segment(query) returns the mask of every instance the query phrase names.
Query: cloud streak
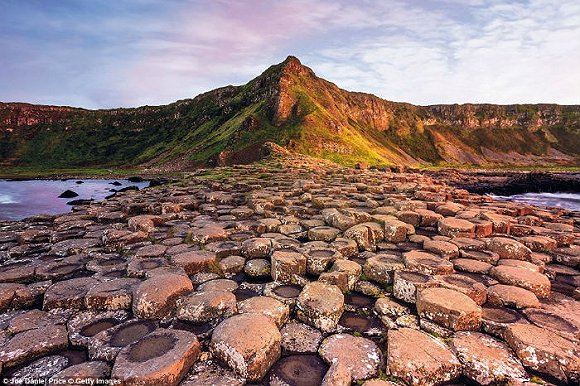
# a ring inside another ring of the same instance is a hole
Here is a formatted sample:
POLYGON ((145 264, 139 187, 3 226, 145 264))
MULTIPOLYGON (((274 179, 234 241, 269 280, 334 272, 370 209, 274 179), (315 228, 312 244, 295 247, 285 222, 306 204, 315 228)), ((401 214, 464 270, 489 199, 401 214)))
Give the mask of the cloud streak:
POLYGON ((75 105, 94 108, 167 103, 225 85, 244 83, 272 64, 281 61, 289 54, 297 55, 320 75, 348 89, 373 93, 385 98, 419 104, 477 102, 504 103, 550 102, 568 104, 580 104, 580 4, 568 1, 446 0, 431 2, 416 0, 359 1, 239 1, 227 0, 182 2, 145 0, 80 2, 65 0, 47 5, 41 1, 0 0, 3 11, 0 15, 0 100, 75 105))

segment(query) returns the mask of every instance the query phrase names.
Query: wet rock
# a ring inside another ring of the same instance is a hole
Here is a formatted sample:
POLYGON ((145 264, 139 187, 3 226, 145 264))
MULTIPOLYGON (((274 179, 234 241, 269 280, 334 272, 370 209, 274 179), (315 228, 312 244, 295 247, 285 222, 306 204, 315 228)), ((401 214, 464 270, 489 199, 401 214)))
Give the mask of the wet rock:
POLYGON ((322 384, 323 379, 327 371, 328 367, 317 355, 292 355, 278 361, 271 370, 269 376, 269 385, 274 386, 280 386, 295 385, 299 386, 318 385, 322 384))
POLYGON ((56 308, 83 309, 84 307, 84 298, 88 291, 99 283, 98 281, 92 278, 76 278, 55 283, 46 290, 43 303, 43 309, 48 310, 56 308))
POLYGON ((65 190, 65 191, 61 193, 58 197, 59 198, 71 198, 78 197, 78 193, 75 192, 71 190, 65 190))
POLYGON ((103 331, 118 325, 127 320, 128 316, 127 312, 123 311, 111 311, 99 313, 92 311, 84 311, 76 314, 68 321, 67 328, 70 342, 75 346, 87 346, 95 335, 103 331))
POLYGON ((26 362, 35 358, 67 348, 69 342, 66 329, 63 325, 46 325, 41 328, 24 331, 15 335, 0 347, 0 362, 5 367, 9 367, 26 362))
POLYGON ((201 347, 194 334, 180 330, 158 329, 140 340, 125 347, 117 355, 111 376, 120 380, 126 385, 177 385, 197 359, 201 351, 201 347))
POLYGON ((322 340, 322 333, 318 330, 307 325, 294 320, 287 322, 281 330, 281 346, 284 351, 291 354, 316 353, 322 340))
POLYGON ((479 384, 484 385, 493 385, 526 380, 528 378, 526 373, 519 360, 515 357, 507 346, 499 341, 484 334, 473 332, 462 332, 456 334, 450 342, 450 347, 463 365, 463 373, 466 377, 479 384))
POLYGON ((295 276, 300 276, 306 274, 307 259, 303 254, 296 252, 285 250, 276 250, 271 257, 271 275, 273 280, 283 283, 290 283, 295 281, 295 276))
POLYGON ((408 328, 403 328, 398 330, 389 330, 387 348, 387 367, 391 375, 399 378, 411 385, 438 385, 457 379, 461 373, 461 365, 459 361, 444 343, 422 332, 408 328))
POLYGON ((287 322, 289 317, 290 311, 288 305, 285 304, 273 298, 265 296, 256 296, 242 301, 238 303, 238 311, 240 314, 247 313, 254 313, 261 314, 267 317, 279 328, 287 322))
POLYGON ((527 323, 526 319, 516 311, 502 307, 490 306, 486 306, 482 308, 482 330, 487 333, 503 339, 506 329, 511 325, 518 323, 527 323))
POLYGON ((465 294, 445 288, 428 288, 423 290, 418 294, 417 301, 417 310, 420 317, 425 318, 455 331, 466 330, 480 330, 482 310, 474 301, 465 294))
POLYGON ((565 318, 566 316, 571 317, 565 312, 558 314, 539 308, 529 308, 523 311, 523 313, 528 320, 539 327, 547 329, 571 341, 580 342, 580 325, 571 318, 570 320, 565 318))
POLYGON ((135 316, 145 319, 154 318, 160 319, 168 315, 174 309, 176 301, 179 297, 192 290, 193 286, 188 277, 177 274, 163 274, 152 277, 146 280, 136 287, 133 294, 133 302, 132 309, 135 316))
POLYGON ((216 265, 217 261, 217 257, 214 252, 206 251, 191 251, 178 254, 171 257, 171 260, 173 264, 184 269, 187 275, 191 275, 208 270, 216 265))
POLYGON ((312 282, 305 286, 299 296, 296 304, 297 310, 297 317, 302 321, 325 332, 330 332, 335 329, 344 309, 344 296, 338 287, 319 282, 312 282))
POLYGON ((110 362, 114 360, 120 350, 124 347, 138 341, 145 336, 154 331, 157 327, 156 323, 149 320, 131 320, 126 322, 102 331, 95 335, 88 343, 89 357, 93 360, 104 360, 110 362))
POLYGON ((347 367, 354 381, 370 378, 376 374, 382 362, 382 354, 377 345, 372 341, 368 339, 347 334, 335 334, 325 339, 322 343, 319 349, 320 356, 330 365, 334 363, 347 367))
POLYGON ((207 290, 194 293, 182 299, 177 310, 177 317, 181 320, 185 320, 197 323, 207 322, 213 319, 230 316, 237 312, 236 301, 236 297, 232 292, 223 290, 207 290))
POLYGON ((210 345, 210 349, 213 355, 237 373, 250 381, 259 381, 279 358, 281 353, 281 335, 275 325, 264 315, 250 313, 237 315, 225 320, 217 326, 213 333, 210 345))
POLYGON ((537 327, 533 325, 519 323, 508 326, 505 332, 505 339, 508 344, 514 351, 525 366, 537 371, 548 374, 558 379, 563 382, 568 382, 572 383, 580 381, 580 353, 577 345, 548 330, 537 327))
POLYGON ((497 306, 513 307, 514 308, 521 309, 531 307, 539 307, 540 303, 538 299, 534 293, 523 288, 514 286, 498 284, 488 288, 487 291, 488 300, 489 304, 497 306))
POLYGON ((491 276, 498 280, 502 284, 517 286, 528 290, 534 293, 539 298, 547 298, 550 294, 551 288, 551 284, 548 278, 544 275, 537 272, 534 272, 525 268, 504 265, 500 265, 492 268, 490 271, 491 276))

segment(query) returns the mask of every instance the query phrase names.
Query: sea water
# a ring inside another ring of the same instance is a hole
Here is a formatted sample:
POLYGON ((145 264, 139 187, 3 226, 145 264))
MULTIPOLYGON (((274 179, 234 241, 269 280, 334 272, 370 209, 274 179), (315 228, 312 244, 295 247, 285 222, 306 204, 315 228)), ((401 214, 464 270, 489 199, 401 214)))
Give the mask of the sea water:
POLYGON ((496 199, 518 202, 534 205, 548 207, 558 207, 576 211, 580 211, 580 193, 526 193, 522 194, 507 196, 489 195, 496 199))
POLYGON ((148 186, 149 182, 145 181, 136 183, 123 180, 95 179, 87 179, 85 180, 30 180, 22 181, 0 180, 0 220, 18 220, 35 215, 46 214, 59 214, 69 212, 73 206, 66 204, 72 200, 85 199, 102 200, 113 193, 112 189, 118 190, 128 186, 136 186, 141 189, 148 186), (71 190, 77 193, 78 197, 70 198, 59 198, 57 197, 66 190, 71 190), (113 181, 118 181, 121 185, 112 185, 113 181))

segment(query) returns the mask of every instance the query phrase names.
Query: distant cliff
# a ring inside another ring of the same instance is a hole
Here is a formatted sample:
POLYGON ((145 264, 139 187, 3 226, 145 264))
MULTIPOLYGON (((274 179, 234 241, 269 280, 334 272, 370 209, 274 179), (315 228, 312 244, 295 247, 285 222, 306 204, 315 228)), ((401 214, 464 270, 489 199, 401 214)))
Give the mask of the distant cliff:
POLYGON ((39 106, 20 103, 0 103, 0 163, 6 165, 78 166, 111 165, 164 165, 177 170, 201 165, 252 161, 257 157, 259 146, 266 141, 273 141, 292 150, 350 165, 361 161, 376 165, 393 164, 580 164, 580 106, 538 105, 499 105, 481 104, 418 106, 387 101, 372 95, 342 90, 332 83, 320 78, 296 58, 288 57, 284 62, 271 67, 244 86, 229 86, 164 106, 147 106, 129 109, 91 110, 67 107, 39 106))

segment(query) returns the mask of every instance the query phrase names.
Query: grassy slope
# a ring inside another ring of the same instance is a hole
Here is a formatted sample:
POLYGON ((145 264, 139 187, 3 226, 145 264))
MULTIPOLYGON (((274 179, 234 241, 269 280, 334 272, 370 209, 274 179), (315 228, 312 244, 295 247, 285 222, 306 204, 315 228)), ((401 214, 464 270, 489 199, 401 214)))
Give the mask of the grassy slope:
POLYGON ((76 166, 88 170, 97 165, 103 168, 134 167, 153 160, 157 165, 182 159, 192 165, 205 163, 225 150, 237 151, 268 140, 309 155, 322 157, 347 166, 362 161, 372 165, 407 164, 448 165, 449 157, 441 141, 450 141, 456 149, 482 160, 483 147, 502 153, 513 151, 522 154, 545 155, 550 146, 569 154, 580 155, 580 110, 560 106, 558 123, 544 126, 532 131, 522 126, 508 128, 484 127, 483 122, 491 118, 540 117, 543 106, 533 105, 509 106, 482 105, 455 106, 451 117, 476 119, 480 127, 468 129, 461 125, 440 123, 445 116, 439 117, 433 109, 402 103, 389 102, 370 95, 347 92, 315 76, 312 71, 299 65, 293 69, 288 66, 288 60, 280 65, 273 66, 244 86, 223 88, 165 106, 93 111, 76 109, 58 114, 62 120, 57 123, 18 127, 16 136, 0 130, 0 159, 17 159, 19 166, 38 171, 76 166), (424 122, 435 117, 438 123, 426 127, 424 122), (278 99, 278 93, 285 97, 278 99))

